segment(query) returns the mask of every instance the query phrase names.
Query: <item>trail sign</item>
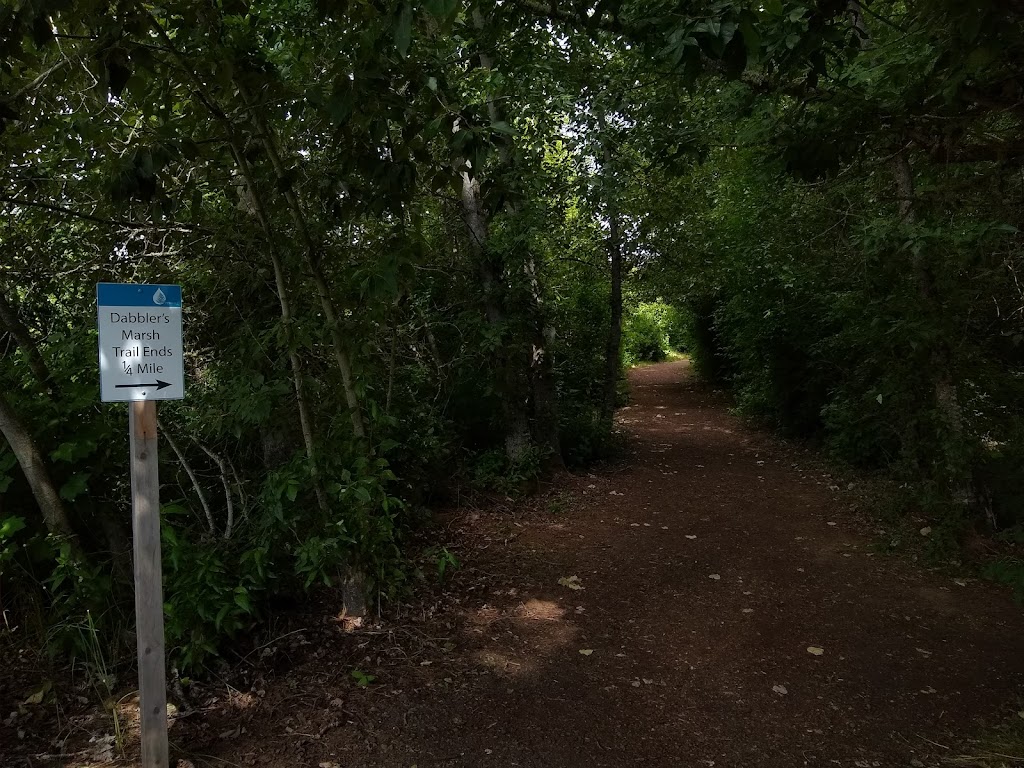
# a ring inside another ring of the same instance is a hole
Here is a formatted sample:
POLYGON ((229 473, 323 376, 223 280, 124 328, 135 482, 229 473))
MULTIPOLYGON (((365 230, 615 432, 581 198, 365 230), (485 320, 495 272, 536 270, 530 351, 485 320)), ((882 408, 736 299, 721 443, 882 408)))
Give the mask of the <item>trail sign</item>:
POLYGON ((154 285, 99 283, 97 287, 99 353, 101 400, 107 402, 183 399, 184 385, 181 306, 181 287, 176 285, 154 285))
POLYGON ((137 651, 139 672, 141 764, 145 768, 168 768, 165 648, 161 556, 157 403, 152 401, 184 398, 181 298, 180 285, 97 284, 97 299, 101 400, 105 402, 129 401, 129 424, 137 651))

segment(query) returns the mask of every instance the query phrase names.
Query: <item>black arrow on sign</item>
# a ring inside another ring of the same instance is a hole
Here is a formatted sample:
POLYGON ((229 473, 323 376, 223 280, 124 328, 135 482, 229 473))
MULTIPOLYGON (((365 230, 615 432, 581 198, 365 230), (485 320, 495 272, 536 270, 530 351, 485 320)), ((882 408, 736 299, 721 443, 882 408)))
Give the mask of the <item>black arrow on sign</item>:
POLYGON ((171 384, 165 381, 157 380, 156 383, 144 384, 129 384, 115 385, 115 388, 139 388, 143 387, 152 388, 154 387, 158 390, 171 386, 171 384))

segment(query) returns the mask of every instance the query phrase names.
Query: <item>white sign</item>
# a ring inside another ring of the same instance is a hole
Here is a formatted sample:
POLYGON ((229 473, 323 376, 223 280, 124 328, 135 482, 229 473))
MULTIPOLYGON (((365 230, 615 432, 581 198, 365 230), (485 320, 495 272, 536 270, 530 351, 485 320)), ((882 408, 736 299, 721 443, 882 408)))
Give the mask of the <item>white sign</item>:
POLYGON ((184 393, 181 294, 181 286, 99 283, 97 289, 99 353, 101 400, 106 402, 183 399, 184 393))

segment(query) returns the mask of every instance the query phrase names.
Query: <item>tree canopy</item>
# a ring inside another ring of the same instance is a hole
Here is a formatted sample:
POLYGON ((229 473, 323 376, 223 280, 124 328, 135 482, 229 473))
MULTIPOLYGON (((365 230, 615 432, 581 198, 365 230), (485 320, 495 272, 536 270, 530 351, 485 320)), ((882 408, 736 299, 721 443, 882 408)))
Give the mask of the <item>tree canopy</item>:
POLYGON ((160 2, 7 0, 0 9, 0 432, 0 555, 4 608, 24 612, 41 604, 57 651, 83 652, 85 617, 116 645, 124 645, 130 611, 125 418, 121 407, 98 404, 94 292, 97 281, 179 283, 185 298, 187 400, 161 406, 168 646, 182 669, 203 665, 229 639, 258 623, 271 599, 339 581, 386 604, 417 578, 406 548, 429 508, 467 487, 525 493, 539 475, 605 458, 615 449, 612 411, 622 401, 621 366, 674 349, 688 349, 705 377, 732 390, 741 411, 793 436, 816 440, 837 459, 906 479, 952 541, 971 525, 1003 530, 1020 524, 1024 433, 1024 295, 1021 252, 1024 11, 1009 1, 770 0, 542 2, 223 0, 160 2))

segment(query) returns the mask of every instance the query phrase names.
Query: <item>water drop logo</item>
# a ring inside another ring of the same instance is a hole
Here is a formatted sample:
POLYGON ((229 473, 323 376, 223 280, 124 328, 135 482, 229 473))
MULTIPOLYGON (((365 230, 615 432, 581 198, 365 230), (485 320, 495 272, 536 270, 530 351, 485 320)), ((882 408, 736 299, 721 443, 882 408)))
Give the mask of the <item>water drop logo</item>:
POLYGON ((162 290, 158 288, 153 296, 153 300, 155 304, 159 305, 163 305, 167 300, 166 296, 162 290))

